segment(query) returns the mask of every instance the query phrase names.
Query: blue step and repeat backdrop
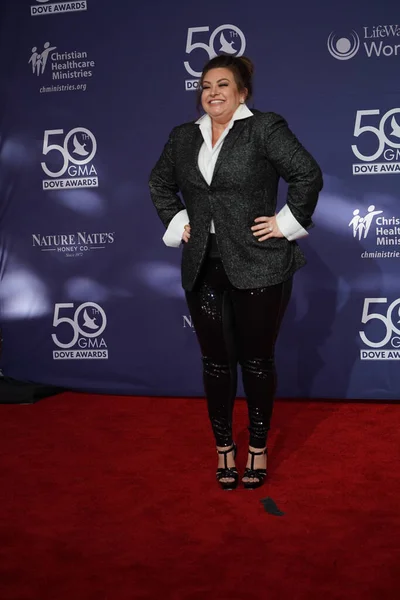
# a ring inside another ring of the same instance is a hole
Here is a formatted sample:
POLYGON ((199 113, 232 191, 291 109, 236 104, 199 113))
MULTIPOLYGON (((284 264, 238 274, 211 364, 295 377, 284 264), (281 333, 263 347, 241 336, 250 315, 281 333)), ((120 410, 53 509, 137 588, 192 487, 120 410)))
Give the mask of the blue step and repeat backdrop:
MULTIPOLYGON (((180 250, 166 248, 161 241, 163 229, 151 203, 146 181, 173 125, 198 118, 195 94, 201 66, 219 52, 248 55, 255 63, 255 97, 250 106, 280 113, 322 166, 325 182, 310 237, 300 242, 309 264, 296 275, 294 296, 284 322, 277 351, 280 379, 278 394, 285 397, 398 399, 400 384, 400 98, 399 94, 400 34, 398 2, 352 1, 267 3, 257 0, 250 5, 204 0, 198 5, 182 1, 127 2, 123 0, 88 0, 65 2, 49 0, 2 0, 0 11, 0 323, 4 337, 1 367, 7 377, 85 390, 138 395, 202 395, 200 355, 180 284, 180 250)), ((281 184, 280 203, 284 203, 285 183, 281 184)))

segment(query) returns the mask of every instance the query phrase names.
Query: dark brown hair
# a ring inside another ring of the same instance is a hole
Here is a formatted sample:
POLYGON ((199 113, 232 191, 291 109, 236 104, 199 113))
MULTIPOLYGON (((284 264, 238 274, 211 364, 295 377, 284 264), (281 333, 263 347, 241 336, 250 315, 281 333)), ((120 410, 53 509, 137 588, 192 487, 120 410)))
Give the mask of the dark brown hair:
POLYGON ((254 69, 252 61, 248 58, 244 56, 218 55, 207 62, 203 69, 199 84, 197 96, 197 107, 201 108, 201 101, 202 87, 205 75, 212 69, 219 68, 227 68, 232 72, 239 91, 241 92, 246 89, 247 91, 246 102, 251 99, 253 92, 253 85, 252 80, 254 69))

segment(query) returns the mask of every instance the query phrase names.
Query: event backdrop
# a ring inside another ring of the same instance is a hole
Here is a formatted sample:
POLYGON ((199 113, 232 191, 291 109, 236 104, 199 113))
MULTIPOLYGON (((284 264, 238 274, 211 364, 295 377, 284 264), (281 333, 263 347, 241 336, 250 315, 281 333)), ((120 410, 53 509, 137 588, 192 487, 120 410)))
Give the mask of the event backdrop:
MULTIPOLYGON (((4 338, 1 368, 8 377, 77 389, 139 395, 202 395, 200 355, 180 284, 180 249, 169 249, 162 244, 163 228, 149 197, 148 176, 173 126, 197 118, 195 90, 202 65, 217 53, 247 54, 255 63, 255 97, 250 107, 279 112, 322 167, 325 183, 309 238, 300 242, 309 262, 296 276, 293 300, 287 313, 278 345, 279 395, 289 397, 397 399, 400 386, 400 98, 399 94, 400 34, 398 1, 367 2, 359 0, 264 2, 166 1, 88 0, 66 2, 47 0, 2 0, 0 10, 0 277, 0 323, 4 338)), ((285 202, 285 183, 281 184, 280 204, 285 202)))

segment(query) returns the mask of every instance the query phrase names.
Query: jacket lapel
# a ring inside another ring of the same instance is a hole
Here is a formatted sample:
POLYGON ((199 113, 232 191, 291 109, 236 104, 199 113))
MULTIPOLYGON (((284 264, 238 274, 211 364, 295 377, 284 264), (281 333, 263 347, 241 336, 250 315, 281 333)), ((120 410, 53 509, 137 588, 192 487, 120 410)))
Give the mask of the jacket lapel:
MULTIPOLYGON (((213 180, 221 164, 226 157, 228 157, 230 152, 246 125, 248 119, 242 119, 236 121, 223 143, 217 159, 213 174, 213 180)), ((204 178, 198 166, 198 156, 204 140, 199 126, 196 124, 190 144, 189 157, 188 164, 195 164, 197 174, 208 187, 208 184, 204 178)))
POLYGON ((213 180, 221 164, 229 154, 234 145, 238 139, 244 128, 248 120, 249 119, 241 119, 236 121, 235 121, 234 125, 228 134, 226 138, 223 143, 216 162, 213 174, 213 180))
POLYGON ((196 123, 195 130, 192 141, 190 151, 191 155, 188 164, 195 164, 196 172, 203 182, 208 186, 208 185, 201 172, 198 165, 198 158, 200 150, 204 140, 199 126, 196 123))

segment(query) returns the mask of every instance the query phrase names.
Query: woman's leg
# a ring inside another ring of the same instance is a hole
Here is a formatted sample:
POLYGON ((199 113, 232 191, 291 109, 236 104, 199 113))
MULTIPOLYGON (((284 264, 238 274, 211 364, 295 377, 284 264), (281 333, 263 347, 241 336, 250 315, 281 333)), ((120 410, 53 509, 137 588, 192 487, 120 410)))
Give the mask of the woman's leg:
POLYGON ((232 445, 232 415, 237 383, 237 366, 232 336, 232 315, 230 293, 231 286, 224 270, 221 260, 216 258, 208 258, 203 268, 195 289, 186 293, 187 302, 201 350, 203 365, 203 381, 207 399, 208 411, 217 447, 224 448, 232 445))
MULTIPOLYGON (((290 298, 292 286, 292 279, 281 284, 250 290, 233 290, 232 295, 239 363, 241 364, 244 389, 248 405, 250 438, 249 443, 250 449, 259 450, 265 448, 272 414, 274 398, 276 387, 276 375, 274 355, 276 341, 281 323, 290 298)), ((266 455, 259 455, 255 460, 255 468, 265 468, 266 455)))

